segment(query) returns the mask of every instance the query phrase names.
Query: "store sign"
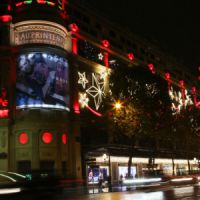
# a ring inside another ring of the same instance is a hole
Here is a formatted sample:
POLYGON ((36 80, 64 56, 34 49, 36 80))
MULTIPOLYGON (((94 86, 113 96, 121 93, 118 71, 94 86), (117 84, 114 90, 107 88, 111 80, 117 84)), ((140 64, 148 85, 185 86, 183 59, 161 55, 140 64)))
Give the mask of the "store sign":
POLYGON ((12 32, 11 36, 11 40, 14 45, 35 44, 48 44, 58 46, 66 50, 68 50, 70 45, 67 41, 67 30, 62 26, 58 24, 52 22, 36 20, 34 21, 27 21, 21 22, 14 24, 14 26, 11 32, 12 32))

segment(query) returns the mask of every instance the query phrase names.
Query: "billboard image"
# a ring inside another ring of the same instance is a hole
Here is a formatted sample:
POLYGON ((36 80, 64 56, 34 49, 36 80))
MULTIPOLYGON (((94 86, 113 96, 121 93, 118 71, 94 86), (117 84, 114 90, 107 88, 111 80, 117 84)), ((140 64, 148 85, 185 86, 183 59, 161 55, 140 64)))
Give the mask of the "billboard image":
POLYGON ((17 66, 17 81, 16 85, 17 89, 17 100, 16 105, 17 103, 17 108, 36 107, 40 107, 57 108, 64 109, 68 110, 69 104, 69 88, 68 67, 68 63, 66 59, 55 54, 46 53, 40 52, 33 52, 29 53, 21 54, 18 59, 17 66))

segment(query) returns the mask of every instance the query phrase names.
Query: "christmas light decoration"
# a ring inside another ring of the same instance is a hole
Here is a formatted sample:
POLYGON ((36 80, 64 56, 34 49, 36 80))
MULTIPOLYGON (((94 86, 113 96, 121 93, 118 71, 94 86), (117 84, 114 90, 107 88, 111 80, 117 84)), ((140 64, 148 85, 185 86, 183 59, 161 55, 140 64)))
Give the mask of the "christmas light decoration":
POLYGON ((180 84, 181 90, 182 95, 183 103, 185 103, 185 90, 184 81, 182 80, 180 80, 180 84))
POLYGON ((78 79, 78 83, 79 85, 80 83, 85 90, 86 85, 88 82, 87 78, 86 77, 85 72, 82 73, 78 72, 79 80, 78 79))
POLYGON ((182 92, 178 91, 179 92, 174 91, 173 87, 171 87, 169 91, 169 95, 171 100, 172 100, 172 104, 171 108, 173 112, 173 114, 177 114, 180 113, 180 110, 187 107, 189 105, 193 105, 193 102, 190 95, 189 95, 187 90, 185 90, 185 99, 183 99, 182 92))
POLYGON ((102 101, 102 97, 104 93, 104 82, 99 82, 98 78, 96 77, 94 73, 92 73, 92 85, 88 90, 87 88, 86 93, 93 97, 96 109, 97 110, 98 110, 100 105, 102 101))
POLYGON ((79 103, 80 103, 82 108, 86 107, 88 105, 89 99, 90 98, 88 98, 86 93, 80 93, 79 96, 79 103))
POLYGON ((194 104, 196 107, 200 106, 200 101, 197 101, 196 88, 194 85, 192 88, 193 97, 194 101, 194 104))
POLYGON ((98 55, 98 59, 101 60, 103 60, 104 57, 102 53, 99 53, 98 55))

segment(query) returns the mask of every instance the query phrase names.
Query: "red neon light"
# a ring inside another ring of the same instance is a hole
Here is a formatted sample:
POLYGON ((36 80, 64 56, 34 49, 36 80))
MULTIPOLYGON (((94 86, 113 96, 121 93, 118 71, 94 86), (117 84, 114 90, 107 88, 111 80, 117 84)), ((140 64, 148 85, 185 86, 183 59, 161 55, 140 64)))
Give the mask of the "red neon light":
POLYGON ((94 114, 99 117, 102 117, 102 114, 97 112, 93 110, 90 106, 86 105, 87 108, 94 114))
POLYGON ((67 143, 67 137, 66 133, 63 133, 62 136, 62 143, 65 144, 67 143))
POLYGON ((102 40, 102 45, 107 48, 111 45, 110 44, 108 40, 102 40))
POLYGON ((9 3, 7 7, 8 11, 12 10, 11 9, 11 5, 9 3))
POLYGON ((37 0, 37 3, 41 4, 45 4, 47 2, 44 0, 37 0))
POLYGON ((8 112, 10 112, 6 109, 7 110, 0 110, 0 118, 4 118, 8 117, 8 112))
POLYGON ((53 139, 52 134, 49 132, 44 132, 42 135, 42 141, 47 144, 51 143, 53 139))
POLYGON ((12 18, 11 15, 2 15, 4 16, 0 16, 0 20, 5 23, 10 22, 12 18))
POLYGON ((20 134, 19 137, 19 143, 22 144, 27 144, 29 139, 28 134, 24 132, 20 134))
POLYGON ((4 107, 7 107, 8 105, 8 100, 1 98, 0 99, 0 105, 4 107))
POLYGON ((0 106, 5 107, 9 106, 8 105, 8 100, 6 99, 7 93, 5 88, 2 88, 1 91, 0 104, 0 106))
POLYGON ((78 53, 77 43, 78 39, 73 37, 72 40, 72 53, 75 55, 79 54, 78 53))
POLYGON ((71 25, 70 23, 70 27, 69 25, 71 31, 76 32, 74 33, 78 32, 79 28, 78 28, 77 24, 73 23, 71 25))
POLYGON ((80 114, 80 110, 78 101, 76 99, 73 104, 73 107, 74 113, 79 114, 80 114))
POLYGON ((196 78, 199 80, 200 80, 200 75, 196 78))
POLYGON ((132 53, 130 53, 127 55, 129 60, 133 61, 134 59, 134 54, 132 53))
POLYGON ((17 7, 21 6, 23 3, 24 2, 19 2, 15 4, 16 6, 17 7))
POLYGON ((104 52, 104 63, 106 67, 109 67, 109 54, 106 52, 104 52))
POLYGON ((198 66, 198 70, 200 73, 200 66, 198 66))

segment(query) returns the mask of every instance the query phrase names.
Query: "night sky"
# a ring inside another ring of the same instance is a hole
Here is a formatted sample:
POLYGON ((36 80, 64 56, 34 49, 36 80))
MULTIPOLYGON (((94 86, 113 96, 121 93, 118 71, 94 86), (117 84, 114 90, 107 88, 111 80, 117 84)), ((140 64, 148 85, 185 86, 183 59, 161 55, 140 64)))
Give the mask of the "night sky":
POLYGON ((103 16, 109 19, 114 22, 122 25, 136 33, 148 39, 149 38, 157 43, 171 55, 175 56, 179 60, 184 62, 192 71, 198 73, 197 68, 200 63, 200 52, 199 48, 200 40, 200 20, 199 7, 197 1, 195 5, 194 1, 186 0, 178 0, 170 1, 162 0, 158 1, 152 0, 151 1, 147 0, 120 0, 116 1, 112 0, 84 0, 84 2, 98 10, 103 16))

